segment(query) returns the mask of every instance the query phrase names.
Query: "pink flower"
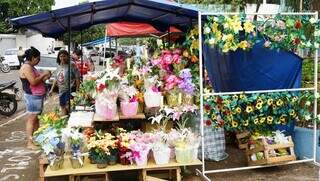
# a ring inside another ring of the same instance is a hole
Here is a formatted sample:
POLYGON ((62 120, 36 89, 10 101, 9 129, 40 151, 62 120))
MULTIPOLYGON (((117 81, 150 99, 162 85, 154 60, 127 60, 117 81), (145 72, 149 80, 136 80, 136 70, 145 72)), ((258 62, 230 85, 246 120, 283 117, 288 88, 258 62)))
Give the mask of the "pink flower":
POLYGON ((136 96, 135 96, 131 98, 130 98, 129 102, 131 103, 134 102, 138 102, 138 100, 136 96))
POLYGON ((176 84, 172 83, 168 83, 167 85, 166 83, 165 90, 169 91, 169 90, 173 89, 176 84))
POLYGON ((163 64, 168 65, 172 64, 173 60, 173 58, 171 54, 165 54, 163 57, 162 62, 163 64))
POLYGON ((182 55, 181 54, 182 51, 180 49, 176 49, 171 53, 176 54, 182 55))
POLYGON ((172 58, 173 59, 173 63, 177 64, 181 63, 181 56, 178 54, 174 54, 172 58))
POLYGON ((157 93, 160 92, 158 88, 156 86, 152 86, 152 91, 157 93))
POLYGON ((159 65, 162 61, 162 57, 159 57, 161 58, 151 60, 152 65, 157 66, 155 65, 159 65))
POLYGON ((171 54, 171 51, 169 50, 162 50, 162 54, 171 54))
POLYGON ((277 27, 279 27, 281 29, 285 29, 286 27, 285 22, 281 20, 280 20, 275 23, 277 23, 277 27))
POLYGON ((173 115, 173 120, 179 120, 181 115, 183 114, 180 112, 175 112, 173 115))

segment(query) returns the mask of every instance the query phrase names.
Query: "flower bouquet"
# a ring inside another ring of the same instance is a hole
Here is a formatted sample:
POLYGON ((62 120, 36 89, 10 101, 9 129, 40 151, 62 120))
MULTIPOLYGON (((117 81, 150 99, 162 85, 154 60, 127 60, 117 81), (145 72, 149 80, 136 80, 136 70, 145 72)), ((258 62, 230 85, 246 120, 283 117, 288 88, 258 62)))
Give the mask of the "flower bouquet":
POLYGON ((135 142, 131 139, 130 138, 128 133, 120 133, 118 136, 118 142, 117 142, 119 150, 119 155, 120 163, 123 165, 128 165, 133 163, 132 149, 131 151, 129 146, 135 142))
POLYGON ((129 138, 135 141, 130 145, 130 149, 132 150, 132 155, 134 160, 138 166, 143 166, 147 164, 149 151, 150 151, 155 140, 154 134, 150 133, 143 133, 140 131, 132 131, 129 136, 129 138))
POLYGON ((87 146, 89 151, 89 158, 91 162, 91 163, 95 163, 97 164, 97 168, 106 168, 108 164, 108 156, 111 155, 111 151, 115 144, 114 136, 108 133, 102 134, 103 133, 99 133, 95 136, 90 138, 89 143, 87 146))
POLYGON ((183 93, 182 98, 183 104, 186 105, 192 105, 194 101, 193 98, 193 96, 195 93, 196 86, 195 85, 192 81, 192 77, 191 70, 189 69, 182 69, 179 76, 181 79, 181 80, 178 86, 182 93, 183 93))
POLYGON ((145 103, 148 108, 156 107, 160 107, 163 99, 162 95, 159 89, 157 84, 159 84, 158 77, 156 76, 152 77, 149 77, 145 79, 145 90, 144 97, 145 103))
POLYGON ((168 135, 162 131, 158 132, 157 133, 155 136, 155 141, 152 148, 153 156, 155 161, 157 165, 168 164, 170 160, 171 150, 167 142, 168 138, 168 135))
POLYGON ((165 82, 164 86, 164 90, 167 91, 166 96, 166 100, 167 104, 169 107, 173 107, 181 105, 182 97, 182 95, 180 91, 177 86, 181 83, 181 79, 177 76, 173 74, 169 75, 166 75, 164 78, 164 82, 165 82))
POLYGON ((125 82, 121 84, 120 96, 121 100, 120 105, 122 113, 124 116, 128 117, 136 115, 138 111, 138 105, 137 92, 136 88, 134 86, 130 86, 125 82))
POLYGON ((67 138, 69 146, 70 146, 71 150, 71 155, 70 159, 72 168, 76 169, 78 168, 82 168, 84 163, 84 156, 82 155, 82 151, 81 151, 84 144, 84 135, 77 130, 78 129, 74 129, 64 128, 66 129, 62 130, 63 136, 65 136, 67 138))
POLYGON ((96 113, 108 120, 111 120, 116 116, 117 112, 117 106, 116 101, 118 96, 118 92, 120 87, 120 78, 118 75, 118 70, 109 70, 101 78, 97 80, 96 93, 96 99, 95 103, 96 113))

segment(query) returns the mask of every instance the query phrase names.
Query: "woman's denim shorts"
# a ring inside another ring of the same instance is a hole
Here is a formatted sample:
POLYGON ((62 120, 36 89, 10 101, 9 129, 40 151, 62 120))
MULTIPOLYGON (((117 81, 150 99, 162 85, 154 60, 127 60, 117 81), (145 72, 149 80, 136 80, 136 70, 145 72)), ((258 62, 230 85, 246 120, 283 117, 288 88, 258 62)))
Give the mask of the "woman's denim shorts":
POLYGON ((35 114, 41 114, 43 109, 44 97, 45 96, 37 96, 28 94, 24 94, 24 97, 26 105, 26 109, 28 113, 35 114))

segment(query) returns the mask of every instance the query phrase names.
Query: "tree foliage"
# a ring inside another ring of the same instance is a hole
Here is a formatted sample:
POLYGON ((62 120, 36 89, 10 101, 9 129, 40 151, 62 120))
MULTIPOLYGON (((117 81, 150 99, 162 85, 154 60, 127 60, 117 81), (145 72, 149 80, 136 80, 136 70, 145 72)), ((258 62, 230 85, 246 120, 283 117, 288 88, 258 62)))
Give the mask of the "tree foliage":
POLYGON ((11 18, 28 15, 34 14, 45 11, 49 11, 54 4, 54 0, 4 0, 0 0, 0 33, 10 33, 15 31, 17 31, 10 28, 10 25, 8 20, 11 18))

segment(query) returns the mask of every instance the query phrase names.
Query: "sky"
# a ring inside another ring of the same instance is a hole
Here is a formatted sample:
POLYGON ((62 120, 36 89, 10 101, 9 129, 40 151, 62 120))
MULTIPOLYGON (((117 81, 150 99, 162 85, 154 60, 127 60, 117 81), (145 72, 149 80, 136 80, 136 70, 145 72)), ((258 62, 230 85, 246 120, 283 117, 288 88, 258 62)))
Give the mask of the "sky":
MULTIPOLYGON (((58 9, 70 6, 76 5, 80 4, 78 3, 85 0, 55 0, 55 4, 52 9, 55 10, 53 9, 58 9)), ((98 1, 96 0, 89 0, 89 2, 98 1)))

